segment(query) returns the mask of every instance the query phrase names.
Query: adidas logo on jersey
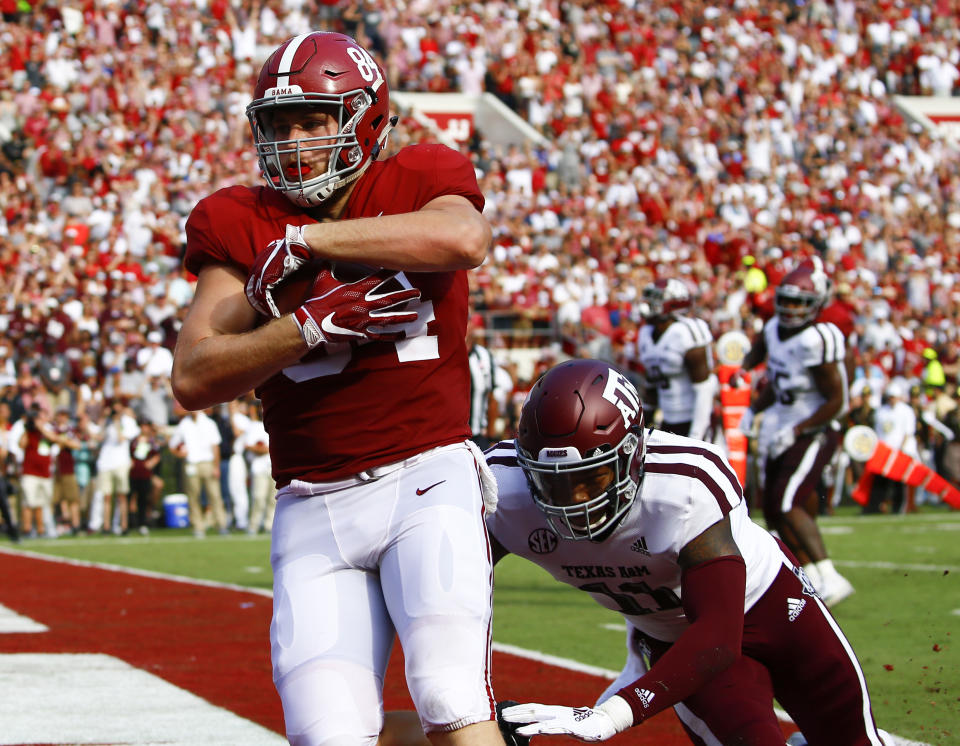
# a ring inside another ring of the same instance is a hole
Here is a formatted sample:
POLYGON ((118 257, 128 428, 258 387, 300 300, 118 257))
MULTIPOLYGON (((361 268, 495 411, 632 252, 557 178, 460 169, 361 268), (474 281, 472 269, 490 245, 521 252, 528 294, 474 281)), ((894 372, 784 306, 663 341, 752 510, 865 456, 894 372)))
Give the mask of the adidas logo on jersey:
POLYGON ((639 699, 644 709, 650 708, 655 697, 655 694, 649 690, 645 689, 635 688, 634 692, 639 699))
POLYGON ((791 622, 795 621, 806 605, 806 599, 787 598, 788 612, 788 620, 791 622))
POLYGON ((632 551, 640 553, 644 555, 649 556, 651 552, 648 551, 646 541, 644 536, 642 536, 632 544, 630 548, 632 551))

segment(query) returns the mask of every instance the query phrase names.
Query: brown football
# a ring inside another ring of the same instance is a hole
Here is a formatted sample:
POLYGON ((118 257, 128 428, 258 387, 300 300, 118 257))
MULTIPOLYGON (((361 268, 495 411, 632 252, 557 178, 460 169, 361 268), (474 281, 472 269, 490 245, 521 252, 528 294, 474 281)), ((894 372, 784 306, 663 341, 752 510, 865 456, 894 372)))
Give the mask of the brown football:
POLYGON ((302 266, 283 281, 281 285, 273 290, 274 301, 282 316, 291 313, 301 306, 310 297, 315 278, 322 266, 321 262, 311 262, 302 266))

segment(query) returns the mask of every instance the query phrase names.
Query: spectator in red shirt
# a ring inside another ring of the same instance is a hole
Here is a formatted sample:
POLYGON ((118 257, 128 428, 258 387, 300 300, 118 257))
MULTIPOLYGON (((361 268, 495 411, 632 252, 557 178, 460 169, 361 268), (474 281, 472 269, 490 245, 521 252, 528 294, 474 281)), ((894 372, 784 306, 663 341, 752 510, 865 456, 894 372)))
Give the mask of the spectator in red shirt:
MULTIPOLYGON (((70 447, 75 441, 56 432, 50 421, 48 412, 39 406, 30 408, 25 416, 24 431, 20 438, 19 445, 23 453, 21 484, 23 498, 22 525, 23 534, 35 538, 38 534, 38 529, 44 526, 44 512, 52 510, 54 494, 53 463, 53 444, 70 447)), ((47 538, 57 538, 56 534, 47 533, 47 538)), ((52 528, 48 524, 47 531, 52 528)))

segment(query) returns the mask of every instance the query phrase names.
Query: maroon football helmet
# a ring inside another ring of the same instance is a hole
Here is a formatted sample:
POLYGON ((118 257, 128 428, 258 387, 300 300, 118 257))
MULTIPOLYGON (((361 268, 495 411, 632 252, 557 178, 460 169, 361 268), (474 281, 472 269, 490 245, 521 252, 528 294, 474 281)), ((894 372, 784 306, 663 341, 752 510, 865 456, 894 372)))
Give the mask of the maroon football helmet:
POLYGON ((642 299, 646 305, 643 316, 652 322, 663 320, 691 307, 692 301, 688 286, 682 281, 675 278, 661 278, 646 286, 642 293, 642 299))
POLYGON ((342 34, 329 32, 313 32, 290 38, 274 52, 262 67, 252 101, 246 109, 263 174, 268 184, 302 207, 318 206, 338 189, 358 177, 379 154, 395 120, 389 116, 389 92, 382 68, 353 38, 342 34), (272 114, 278 107, 304 104, 321 106, 337 118, 339 130, 335 135, 280 141, 273 135, 272 114), (330 150, 329 166, 324 174, 302 178, 299 166, 304 152, 330 150), (292 167, 286 169, 282 161, 286 158, 292 161, 292 167))
POLYGON ((819 257, 814 257, 805 261, 785 276, 776 290, 774 305, 779 324, 786 328, 800 328, 814 321, 829 295, 830 283, 819 257))
POLYGON ((528 478, 535 502, 558 533, 568 539, 603 539, 605 530, 616 525, 632 504, 642 477, 645 443, 643 435, 643 412, 638 392, 625 376, 605 362, 596 360, 573 360, 555 366, 536 382, 522 408, 516 441, 518 460, 528 478))

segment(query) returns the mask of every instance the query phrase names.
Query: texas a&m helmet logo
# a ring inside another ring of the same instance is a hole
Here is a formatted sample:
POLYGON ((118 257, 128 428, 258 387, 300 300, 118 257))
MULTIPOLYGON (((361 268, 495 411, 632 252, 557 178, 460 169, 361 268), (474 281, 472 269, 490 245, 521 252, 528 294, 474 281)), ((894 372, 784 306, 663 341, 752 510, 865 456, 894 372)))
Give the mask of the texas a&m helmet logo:
POLYGON ((603 398, 618 408, 623 416, 624 426, 629 428, 636 419, 641 410, 641 404, 639 394, 631 382, 622 374, 610 367, 604 390, 602 394, 603 398))

